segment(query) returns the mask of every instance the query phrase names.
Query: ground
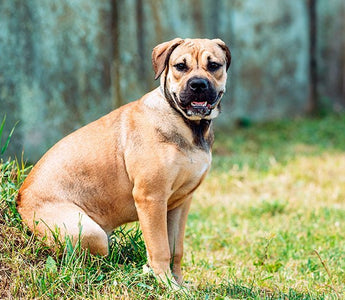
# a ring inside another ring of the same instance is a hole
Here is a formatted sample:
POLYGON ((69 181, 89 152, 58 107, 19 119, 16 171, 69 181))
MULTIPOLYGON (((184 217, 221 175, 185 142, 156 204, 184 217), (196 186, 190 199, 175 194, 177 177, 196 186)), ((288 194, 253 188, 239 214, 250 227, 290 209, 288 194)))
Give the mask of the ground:
POLYGON ((305 119, 272 122, 245 128, 219 129, 216 133, 212 171, 195 194, 187 225, 183 269, 188 288, 176 292, 159 285, 151 275, 142 273, 142 267, 146 262, 145 248, 139 228, 136 224, 117 230, 112 236, 112 245, 109 257, 95 257, 72 248, 69 244, 56 246, 54 250, 48 248, 22 225, 14 204, 14 197, 29 168, 18 162, 5 160, 1 163, 0 238, 0 298, 25 298, 128 299, 169 299, 259 299, 263 298, 298 299, 337 299, 345 296, 345 122, 345 116, 332 115, 319 119, 305 119))

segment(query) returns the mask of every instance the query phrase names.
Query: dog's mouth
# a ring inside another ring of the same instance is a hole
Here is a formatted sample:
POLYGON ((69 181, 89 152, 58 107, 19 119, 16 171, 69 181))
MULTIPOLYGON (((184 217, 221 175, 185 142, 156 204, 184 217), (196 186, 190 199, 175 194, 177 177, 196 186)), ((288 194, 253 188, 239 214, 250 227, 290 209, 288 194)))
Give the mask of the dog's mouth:
POLYGON ((211 114, 213 109, 218 106, 221 98, 223 94, 223 90, 217 94, 215 98, 210 99, 206 100, 200 99, 196 99, 188 100, 182 97, 179 98, 175 93, 173 94, 175 102, 179 107, 186 115, 188 117, 193 117, 204 118, 210 115, 211 114))
POLYGON ((192 101, 188 106, 187 104, 186 111, 187 115, 190 116, 196 115, 205 116, 209 115, 214 107, 212 104, 207 101, 192 101))

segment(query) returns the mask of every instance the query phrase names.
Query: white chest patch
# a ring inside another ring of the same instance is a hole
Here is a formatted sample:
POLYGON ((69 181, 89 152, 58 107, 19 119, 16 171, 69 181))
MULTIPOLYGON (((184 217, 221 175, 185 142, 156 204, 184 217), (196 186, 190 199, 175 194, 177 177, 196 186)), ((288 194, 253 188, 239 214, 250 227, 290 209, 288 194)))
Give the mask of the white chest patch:
POLYGON ((198 152, 192 154, 190 157, 190 170, 194 175, 193 177, 197 178, 195 179, 200 179, 205 173, 209 168, 211 164, 212 156, 211 158, 211 153, 207 153, 203 151, 196 151, 198 152))

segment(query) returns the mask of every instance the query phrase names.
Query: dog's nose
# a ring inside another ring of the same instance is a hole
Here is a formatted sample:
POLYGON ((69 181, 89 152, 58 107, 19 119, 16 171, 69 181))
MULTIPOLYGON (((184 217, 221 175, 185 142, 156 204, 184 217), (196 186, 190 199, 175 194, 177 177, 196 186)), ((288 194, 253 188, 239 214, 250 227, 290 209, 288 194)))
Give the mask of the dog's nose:
POLYGON ((193 92, 197 92, 198 93, 206 91, 209 87, 209 84, 207 79, 201 78, 195 78, 190 80, 189 85, 190 88, 193 92))

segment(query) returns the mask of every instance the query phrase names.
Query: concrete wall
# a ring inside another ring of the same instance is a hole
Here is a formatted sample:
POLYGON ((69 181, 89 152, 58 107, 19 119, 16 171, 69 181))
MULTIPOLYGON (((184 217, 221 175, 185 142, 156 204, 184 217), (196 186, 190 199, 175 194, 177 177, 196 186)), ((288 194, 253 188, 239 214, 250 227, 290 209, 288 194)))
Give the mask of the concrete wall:
POLYGON ((18 154, 23 147, 28 158, 36 160, 44 151, 67 133, 75 129, 109 111, 113 106, 110 100, 111 77, 110 72, 112 60, 112 42, 109 31, 111 24, 110 5, 109 1, 62 0, 58 2, 47 0, 0 0, 0 119, 5 112, 7 116, 7 128, 9 129, 16 120, 20 120, 10 149, 18 154))
POLYGON ((319 40, 318 49, 319 77, 319 91, 321 100, 324 104, 332 106, 335 111, 344 110, 345 104, 345 1, 341 0, 334 0, 332 1, 319 1, 318 12, 320 16, 317 24, 319 33, 318 36, 319 40))
MULTIPOLYGON (((10 152, 19 154, 23 148, 29 160, 36 160, 53 144, 64 135, 104 114, 115 107, 136 99, 157 85, 151 66, 151 50, 157 44, 175 37, 220 37, 231 47, 233 58, 228 85, 228 91, 224 98, 223 113, 217 121, 218 126, 228 126, 239 118, 249 118, 255 120, 264 120, 303 114, 307 105, 308 91, 308 26, 307 1, 295 0, 286 1, 266 0, 114 0, 62 0, 57 2, 48 0, 0 0, 0 119, 5 112, 8 118, 7 130, 16 120, 20 120, 10 152)), ((318 1, 318 39, 319 91, 321 96, 329 105, 339 109, 345 104, 345 33, 345 2, 341 0, 318 1)))

